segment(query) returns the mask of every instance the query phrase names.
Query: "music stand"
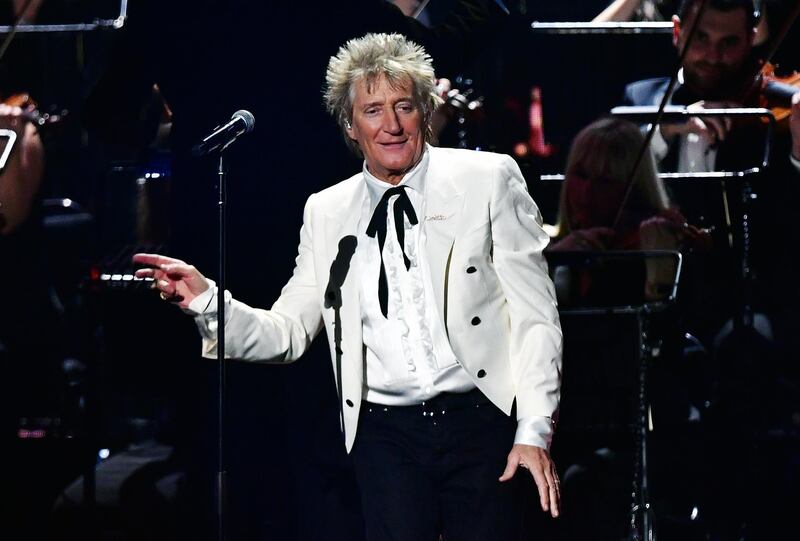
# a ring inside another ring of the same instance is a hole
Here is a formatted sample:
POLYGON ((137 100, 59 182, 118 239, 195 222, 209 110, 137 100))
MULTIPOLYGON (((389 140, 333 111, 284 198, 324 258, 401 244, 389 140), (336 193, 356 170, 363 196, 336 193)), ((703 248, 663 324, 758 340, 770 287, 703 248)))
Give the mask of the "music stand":
MULTIPOLYGON (((653 250, 648 251, 616 251, 604 252, 552 251, 546 253, 551 276, 555 285, 562 320, 577 319, 580 327, 586 327, 586 319, 597 321, 598 317, 606 319, 622 316, 633 318, 636 331, 635 342, 637 372, 631 382, 635 396, 633 402, 634 420, 629 426, 634 436, 634 458, 630 513, 630 540, 655 539, 654 512, 650 498, 649 488, 647 439, 650 428, 650 407, 647 390, 648 365, 660 355, 661 339, 651 331, 654 315, 664 313, 676 300, 682 265, 682 256, 678 251, 653 250), (669 269, 671 274, 655 298, 646 296, 645 285, 648 265, 659 265, 661 269, 669 269)), ((560 423, 574 423, 577 416, 591 417, 591 423, 597 424, 597 412, 584 412, 572 409, 569 392, 570 387, 568 359, 565 363, 565 398, 562 402, 562 412, 560 423), (571 410, 579 415, 570 419, 571 410)), ((565 359, 570 352, 569 325, 565 325, 565 359)))
POLYGON ((0 25, 0 35, 6 35, 11 33, 22 34, 63 33, 69 33, 88 32, 100 29, 117 30, 123 28, 127 20, 127 8, 128 0, 120 0, 120 4, 119 11, 115 17, 106 19, 100 18, 96 18, 90 22, 69 23, 61 24, 30 24, 24 23, 16 25, 0 25))
MULTIPOLYGON (((761 164, 735 171, 720 171, 691 173, 669 173, 658 175, 662 178, 672 180, 720 181, 727 202, 726 179, 741 181, 741 205, 738 220, 740 237, 739 264, 740 271, 738 277, 741 281, 742 289, 741 305, 734 321, 738 325, 745 327, 752 327, 754 323, 752 304, 752 270, 750 257, 751 247, 751 204, 758 196, 751 190, 750 179, 764 174, 770 167, 770 155, 776 122, 774 115, 769 109, 744 107, 706 109, 698 111, 690 111, 687 107, 670 105, 665 108, 661 120, 665 122, 674 121, 684 122, 691 117, 741 117, 767 119, 767 127, 764 137, 761 164)), ((621 106, 611 109, 612 115, 635 121, 652 122, 657 118, 658 106, 621 106)), ((733 245, 733 231, 730 235, 730 244, 733 245)), ((732 220, 727 225, 732 229, 732 220)))
MULTIPOLYGON (((707 173, 682 173, 683 178, 719 178, 738 177, 761 172, 769 167, 769 157, 776 121, 773 113, 769 109, 763 108, 742 107, 730 108, 709 108, 701 110, 693 111, 683 106, 668 105, 664 109, 661 119, 663 123, 674 122, 683 122, 692 117, 738 117, 763 118, 768 120, 761 164, 752 168, 731 172, 714 172, 725 174, 718 176, 711 176, 707 173)), ((619 117, 632 121, 652 122, 656 119, 659 108, 655 106, 619 106, 611 109, 610 114, 619 117)))
POLYGON ((637 22, 543 22, 535 21, 531 23, 532 33, 545 34, 661 34, 671 34, 674 25, 671 21, 637 22))

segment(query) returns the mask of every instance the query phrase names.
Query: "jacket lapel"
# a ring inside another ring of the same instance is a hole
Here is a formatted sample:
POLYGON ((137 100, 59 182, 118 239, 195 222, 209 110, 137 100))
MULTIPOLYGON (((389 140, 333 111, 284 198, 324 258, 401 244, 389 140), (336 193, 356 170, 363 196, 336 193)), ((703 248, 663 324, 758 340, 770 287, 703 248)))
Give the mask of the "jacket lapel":
MULTIPOLYGON (((425 247, 435 295, 436 304, 440 319, 446 327, 447 279, 449 264, 460 214, 464 203, 463 194, 459 191, 450 174, 438 161, 431 158, 426 177, 425 213, 423 225, 426 241, 425 247)), ((437 152, 432 147, 431 152, 437 152)))
MULTIPOLYGON (((354 254, 351 260, 349 270, 342 286, 342 304, 341 313, 342 335, 343 367, 349 364, 359 379, 363 380, 363 346, 360 300, 357 259, 354 254)), ((338 201, 336 207, 326 214, 324 233, 327 252, 325 259, 328 269, 337 255, 339 242, 342 238, 348 235, 358 236, 357 230, 361 213, 361 207, 363 200, 366 195, 363 181, 359 181, 352 191, 351 196, 338 201)))

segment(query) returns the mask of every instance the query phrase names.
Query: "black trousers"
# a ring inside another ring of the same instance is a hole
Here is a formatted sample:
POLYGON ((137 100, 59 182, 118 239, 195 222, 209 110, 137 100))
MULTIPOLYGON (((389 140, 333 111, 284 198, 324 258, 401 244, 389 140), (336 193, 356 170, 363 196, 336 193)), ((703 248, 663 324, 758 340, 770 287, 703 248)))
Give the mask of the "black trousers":
POLYGON ((520 494, 521 475, 502 484, 498 481, 513 443, 516 426, 515 416, 506 416, 477 390, 463 394, 443 394, 420 406, 389 407, 365 402, 362 406, 357 436, 352 453, 361 497, 367 541, 438 541, 441 535, 445 541, 516 541, 521 537, 522 505, 520 494))

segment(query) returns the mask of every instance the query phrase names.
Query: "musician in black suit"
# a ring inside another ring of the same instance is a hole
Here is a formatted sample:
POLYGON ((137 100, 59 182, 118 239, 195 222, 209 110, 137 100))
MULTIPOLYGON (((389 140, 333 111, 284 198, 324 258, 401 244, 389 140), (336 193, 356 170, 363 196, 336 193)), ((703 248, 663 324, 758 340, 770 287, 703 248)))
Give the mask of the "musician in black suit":
MULTIPOLYGON (((691 106, 695 109, 732 107, 739 105, 747 85, 753 76, 753 43, 756 36, 756 17, 750 0, 710 0, 698 24, 696 34, 682 62, 677 84, 669 100, 672 104, 691 106)), ((699 171, 717 168, 717 150, 724 155, 722 141, 733 138, 731 120, 716 118, 693 118, 683 123, 665 124, 658 129, 653 142, 653 149, 659 161, 682 171, 699 171)), ((665 77, 634 82, 625 88, 625 102, 630 105, 658 105, 668 89, 669 79, 665 77)), ((696 0, 684 0, 680 6, 678 15, 673 17, 673 43, 679 52, 686 43, 689 28, 695 23, 700 2, 696 0)), ((784 162, 791 161, 796 169, 800 170, 800 115, 799 96, 795 96, 791 125, 791 148, 777 159, 784 162)), ((758 145, 749 144, 756 152, 760 149, 758 145)))
MULTIPOLYGON (((700 112, 704 109, 758 105, 741 101, 756 72, 753 50, 757 20, 750 0, 710 0, 698 22, 699 0, 683 0, 674 19, 673 42, 679 52, 686 45, 688 30, 697 22, 697 31, 683 59, 677 83, 668 102, 700 112)), ((730 117, 692 117, 685 121, 664 123, 656 129, 651 147, 662 171, 695 172, 743 170, 760 164, 766 133, 764 124, 752 121, 735 121, 730 117)), ((751 252, 763 276, 790 262, 785 235, 796 228, 785 204, 796 199, 800 178, 800 92, 794 96, 788 129, 779 129, 773 138, 769 172, 751 181, 755 194, 751 252)), ((732 249, 728 236, 731 225, 736 226, 739 199, 733 191, 740 183, 729 183, 726 190, 720 183, 695 181, 673 186, 676 201, 689 220, 715 230, 717 249, 732 249)), ((669 79, 664 77, 630 83, 625 90, 625 103, 629 105, 659 105, 669 87, 669 79)), ((735 261, 725 261, 723 265, 732 266, 735 261)))
MULTIPOLYGON (((672 184, 674 198, 691 223, 714 228, 713 257, 701 262, 687 258, 689 274, 700 266, 702 279, 695 284, 682 283, 682 297, 692 303, 700 317, 684 314, 689 321, 701 321, 708 334, 702 337, 714 360, 708 367, 715 387, 703 416, 706 453, 696 454, 709 492, 693 496, 707 509, 707 523, 713 538, 771 539, 784 528, 791 493, 787 463, 762 444, 765 434, 781 434, 786 420, 797 407, 795 399, 781 389, 798 374, 791 361, 798 346, 796 304, 800 297, 795 283, 797 223, 794 210, 800 185, 800 92, 793 96, 788 126, 778 129, 773 142, 769 169, 763 174, 725 183, 695 180, 672 184), (765 501, 742 501, 741 495, 757 484, 768 497, 765 501), (749 242, 751 261, 741 259, 743 240, 749 242), (751 227, 746 238, 740 225, 746 215, 751 227), (741 280, 744 270, 752 280, 741 280), (785 407, 794 401, 794 410, 785 407)), ((756 19, 751 0, 708 0, 704 11, 698 20, 700 0, 683 0, 674 19, 673 42, 679 53, 686 44, 690 27, 698 25, 681 64, 678 82, 668 102, 695 110, 758 105, 743 99, 757 72, 754 51, 756 19)), ((662 171, 695 172, 740 170, 760 165, 765 127, 760 122, 722 117, 695 117, 682 122, 663 123, 656 131, 651 145, 662 171)), ((670 85, 667 77, 634 82, 625 89, 625 102, 629 105, 659 105, 670 85)))

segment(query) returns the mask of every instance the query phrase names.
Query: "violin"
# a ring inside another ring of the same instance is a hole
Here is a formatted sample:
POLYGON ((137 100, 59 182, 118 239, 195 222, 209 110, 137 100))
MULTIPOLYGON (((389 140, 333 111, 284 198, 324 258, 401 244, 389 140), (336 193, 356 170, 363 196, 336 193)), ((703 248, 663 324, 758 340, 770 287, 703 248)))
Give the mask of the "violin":
POLYGON ((754 93, 758 96, 759 106, 770 109, 778 122, 787 118, 791 115, 791 99, 794 94, 800 91, 800 75, 796 71, 792 74, 784 77, 776 76, 776 65, 771 63, 771 60, 796 20, 800 14, 800 2, 795 2, 791 9, 784 18, 782 26, 778 30, 768 50, 762 58, 757 60, 754 65, 754 76, 750 79, 753 83, 743 96, 752 98, 754 93))
POLYGON ((791 115, 791 102, 792 96, 800 91, 800 74, 796 71, 788 76, 780 77, 775 75, 775 66, 767 61, 763 67, 758 77, 758 87, 760 91, 759 106, 770 109, 778 122, 785 119, 791 115))
MULTIPOLYGON (((663 229, 673 238, 676 245, 683 251, 708 252, 712 247, 711 229, 701 228, 690 224, 680 211, 676 208, 669 208, 661 211, 646 220, 641 220, 641 215, 633 219, 628 219, 627 212, 623 212, 623 216, 616 229, 617 233, 611 240, 610 249, 621 250, 641 250, 640 225, 646 221, 663 229)), ((656 249, 672 249, 668 246, 660 246, 656 249)))
POLYGON ((440 79, 437 91, 442 96, 444 101, 432 119, 432 127, 435 141, 439 141, 448 124, 455 122, 456 128, 453 134, 444 134, 445 138, 455 136, 456 141, 449 144, 463 148, 474 148, 475 141, 472 140, 471 128, 479 126, 485 119, 483 108, 483 96, 476 96, 472 87, 472 81, 459 76, 455 81, 460 88, 450 88, 450 80, 440 79))
POLYGON ((66 109, 56 112, 42 112, 37 104, 28 93, 24 92, 10 95, 1 101, 6 105, 19 107, 23 110, 22 117, 40 130, 43 128, 60 123, 69 113, 66 109))
POLYGON ((473 97, 474 91, 471 87, 463 91, 456 89, 451 89, 446 93, 442 107, 446 115, 450 118, 457 116, 462 116, 469 120, 475 120, 479 121, 483 119, 483 96, 473 97))

